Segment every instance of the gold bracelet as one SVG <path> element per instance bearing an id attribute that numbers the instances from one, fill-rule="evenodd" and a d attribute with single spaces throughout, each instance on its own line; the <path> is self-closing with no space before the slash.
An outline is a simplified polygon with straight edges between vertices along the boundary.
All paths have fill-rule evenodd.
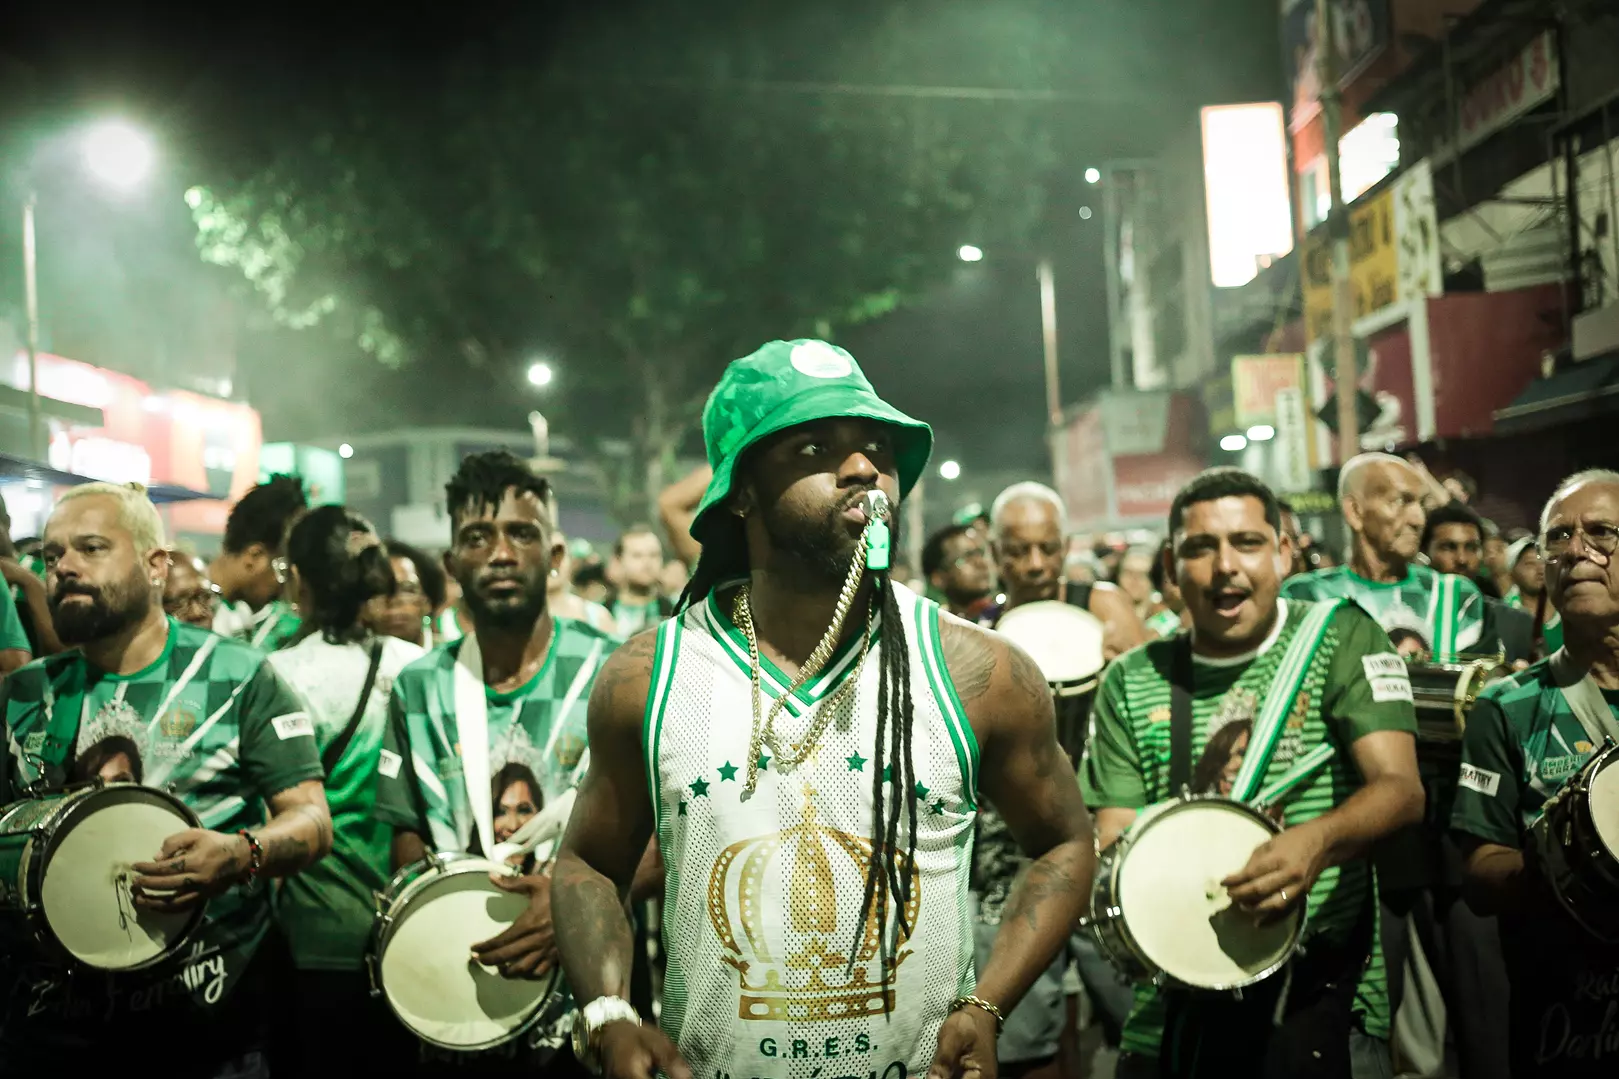
<path id="1" fill-rule="evenodd" d="M 974 995 L 963 995 L 954 999 L 951 1005 L 950 1012 L 955 1012 L 966 1006 L 971 1006 L 989 1014 L 995 1021 L 998 1035 L 1004 1028 L 1005 1018 L 1001 1009 L 992 1003 Z"/>

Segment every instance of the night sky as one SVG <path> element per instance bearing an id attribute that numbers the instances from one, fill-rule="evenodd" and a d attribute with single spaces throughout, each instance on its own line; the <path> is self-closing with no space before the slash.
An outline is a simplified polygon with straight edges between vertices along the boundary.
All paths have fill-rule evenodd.
<path id="1" fill-rule="evenodd" d="M 987 250 L 983 264 L 961 265 L 951 244 L 915 254 L 936 263 L 931 284 L 894 313 L 838 333 L 886 395 L 936 426 L 942 452 L 978 469 L 1040 469 L 1043 396 L 1035 258 L 1047 252 L 1056 260 L 1065 398 L 1075 400 L 1107 379 L 1099 191 L 1081 180 L 1086 166 L 1149 153 L 1194 122 L 1198 104 L 1277 97 L 1276 0 L 975 0 L 751 3 L 690 0 L 650 5 L 717 61 L 708 71 L 684 69 L 678 53 L 622 39 L 617 28 L 629 5 L 489 3 L 437 6 L 420 16 L 382 7 L 358 16 L 339 3 L 244 15 L 223 6 L 137 10 L 134 5 L 12 3 L 0 43 L 0 150 L 8 162 L 31 162 L 40 199 L 41 314 L 51 350 L 174 384 L 227 374 L 265 415 L 268 438 L 316 438 L 422 421 L 521 428 L 530 407 L 510 369 L 469 376 L 452 361 L 419 361 L 395 373 L 319 334 L 268 329 L 229 272 L 200 262 L 182 193 L 193 184 L 227 183 L 263 167 L 284 140 L 305 138 L 356 84 L 387 96 L 405 116 L 429 112 L 449 65 L 469 62 L 484 67 L 615 64 L 648 79 L 705 79 L 718 69 L 761 80 L 868 82 L 894 72 L 877 58 L 863 71 L 858 45 L 893 8 L 937 16 L 937 33 L 902 61 L 907 83 L 959 86 L 1017 86 L 1016 61 L 981 48 L 983 19 L 1029 20 L 1066 51 L 1052 87 L 1061 100 L 1005 106 L 1038 112 L 1055 148 L 1056 167 L 1025 182 L 1044 191 L 1045 212 L 1031 239 L 961 236 Z M 161 169 L 139 196 L 113 206 L 38 161 L 51 132 L 113 111 L 151 129 L 162 152 Z M 25 180 L 15 167 L 3 176 L 4 218 L 0 225 L 0 317 L 21 333 L 16 212 Z M 576 414 L 555 424 L 565 434 L 589 421 Z"/>

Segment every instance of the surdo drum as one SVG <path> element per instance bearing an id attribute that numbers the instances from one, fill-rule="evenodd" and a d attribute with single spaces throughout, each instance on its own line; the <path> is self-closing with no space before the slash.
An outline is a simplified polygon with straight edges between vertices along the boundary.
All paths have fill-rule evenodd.
<path id="1" fill-rule="evenodd" d="M 559 967 L 540 979 L 509 978 L 473 959 L 471 945 L 493 938 L 510 927 L 529 905 L 526 894 L 505 892 L 489 881 L 489 874 L 510 872 L 512 868 L 474 854 L 438 853 L 401 869 L 380 896 L 368 959 L 374 993 L 381 995 L 402 1023 L 428 1044 L 455 1051 L 476 1051 L 499 1046 L 519 1036 L 543 1015 L 552 997 L 561 988 Z"/>
<path id="2" fill-rule="evenodd" d="M 1103 623 L 1088 611 L 1061 601 L 1041 601 L 1013 608 L 1000 617 L 995 629 L 1026 652 L 1034 661 L 1058 698 L 1074 697 L 1093 691 L 1104 664 Z"/>
<path id="3" fill-rule="evenodd" d="M 1603 942 L 1619 943 L 1619 747 L 1610 742 L 1588 760 L 1584 767 L 1546 804 L 1543 814 L 1531 829 L 1531 842 L 1545 878 L 1560 903 L 1575 921 Z"/>
<path id="4" fill-rule="evenodd" d="M 1117 969 L 1137 981 L 1209 991 L 1235 991 L 1256 983 L 1279 970 L 1297 949 L 1303 930 L 1302 904 L 1274 923 L 1262 925 L 1231 902 L 1220 882 L 1243 867 L 1256 849 L 1279 833 L 1279 826 L 1255 807 L 1219 796 L 1184 796 L 1144 810 L 1124 836 L 1099 857 L 1089 916 L 1082 923 Z"/>
<path id="5" fill-rule="evenodd" d="M 25 942 L 49 961 L 122 973 L 155 966 L 179 953 L 203 919 L 204 904 L 183 913 L 161 914 L 133 905 L 131 864 L 155 859 L 170 836 L 201 825 L 197 817 L 183 802 L 165 792 L 130 783 L 98 783 L 66 792 L 25 799 L 0 810 L 0 949 Z"/>

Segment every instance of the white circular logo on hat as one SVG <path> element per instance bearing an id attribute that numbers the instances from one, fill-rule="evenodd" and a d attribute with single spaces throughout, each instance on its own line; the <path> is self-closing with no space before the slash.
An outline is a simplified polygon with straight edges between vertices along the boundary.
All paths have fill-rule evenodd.
<path id="1" fill-rule="evenodd" d="M 850 358 L 842 352 L 823 342 L 805 342 L 792 347 L 790 358 L 792 366 L 805 376 L 822 379 L 834 379 L 848 377 L 853 370 Z"/>

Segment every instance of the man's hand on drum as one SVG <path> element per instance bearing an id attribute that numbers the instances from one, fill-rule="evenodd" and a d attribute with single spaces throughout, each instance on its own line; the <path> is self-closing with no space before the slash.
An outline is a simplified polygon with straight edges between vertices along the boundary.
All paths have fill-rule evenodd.
<path id="1" fill-rule="evenodd" d="M 240 881 L 251 864 L 251 847 L 242 836 L 199 829 L 190 829 L 168 837 L 155 861 L 134 863 L 131 868 L 138 875 L 131 884 L 136 906 L 155 911 L 169 913 L 188 910 L 204 900 L 219 895 Z"/>
<path id="2" fill-rule="evenodd" d="M 552 923 L 550 901 L 550 873 L 518 876 L 491 874 L 491 880 L 505 891 L 528 895 L 529 905 L 510 927 L 495 937 L 474 945 L 472 951 L 477 962 L 498 969 L 503 976 L 510 978 L 541 978 L 556 965 L 559 956 Z"/>
<path id="3" fill-rule="evenodd" d="M 1264 923 L 1279 919 L 1304 900 L 1323 868 L 1327 851 L 1325 835 L 1312 823 L 1307 823 L 1286 830 L 1256 849 L 1243 869 L 1221 881 L 1232 902 Z"/>

